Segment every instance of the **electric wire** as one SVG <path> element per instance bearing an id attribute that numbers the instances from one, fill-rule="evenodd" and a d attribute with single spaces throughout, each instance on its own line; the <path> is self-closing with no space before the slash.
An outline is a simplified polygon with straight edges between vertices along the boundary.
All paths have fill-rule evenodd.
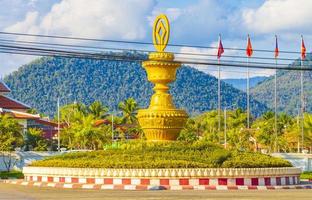
<path id="1" fill-rule="evenodd" d="M 120 40 L 100 39 L 91 38 L 77 37 L 62 36 L 54 35 L 33 34 L 25 33 L 8 32 L 0 31 L 0 34 L 5 35 L 23 36 L 32 37 L 50 38 L 59 39 L 75 40 L 86 41 L 109 42 L 112 43 L 135 44 L 142 45 L 153 45 L 153 43 L 149 42 L 130 41 Z M 166 45 L 168 46 L 175 47 L 187 47 L 205 49 L 218 49 L 218 47 L 207 46 L 197 45 L 177 44 L 172 44 L 170 43 Z M 224 49 L 229 50 L 245 51 L 247 50 L 243 48 L 225 47 L 224 48 Z M 274 50 L 260 49 L 253 49 L 254 52 L 267 52 L 274 53 Z M 293 54 L 299 54 L 302 52 L 294 51 L 285 51 L 281 50 L 278 52 L 282 53 Z"/>
<path id="2" fill-rule="evenodd" d="M 46 49 L 30 48 L 26 47 L 12 46 L 0 45 L 1 52 L 6 53 L 17 53 L 21 54 L 25 52 L 29 55 L 51 56 L 70 57 L 81 58 L 98 59 L 113 60 L 136 61 L 141 62 L 146 59 L 140 58 L 135 57 L 137 56 L 117 55 L 113 55 L 111 54 L 95 53 L 78 52 L 72 51 L 56 50 Z M 284 67 L 280 67 L 268 65 L 266 66 L 262 65 L 258 65 L 254 63 L 248 65 L 244 64 L 223 63 L 211 62 L 197 61 L 187 60 L 183 60 L 183 64 L 187 64 L 202 65 L 221 66 L 236 67 L 240 68 L 244 67 L 264 69 L 274 69 L 295 70 L 299 70 L 312 71 L 312 68 L 304 68 L 304 69 L 296 67 L 290 67 L 288 66 Z M 169 62 L 179 62 L 179 60 L 174 61 L 166 61 Z"/>
<path id="3" fill-rule="evenodd" d="M 95 46 L 85 45 L 76 45 L 52 43 L 40 42 L 35 42 L 16 40 L 12 40 L 4 39 L 0 38 L 0 42 L 4 43 L 13 44 L 28 44 L 35 47 L 35 46 L 40 47 L 40 45 L 54 47 L 69 47 L 81 49 L 92 49 L 107 50 L 107 49 L 116 50 L 131 51 L 134 49 L 120 48 L 108 48 Z M 205 53 L 182 52 L 169 51 L 167 52 L 173 53 L 176 55 L 182 55 L 199 56 L 216 57 L 216 55 Z M 229 55 L 224 55 L 221 57 L 226 58 L 238 58 L 245 59 L 246 57 L 247 56 Z M 267 57 L 260 57 L 254 56 L 253 59 L 258 60 L 256 59 L 263 60 L 276 60 L 276 58 Z M 150 53 L 155 51 L 140 49 L 135 49 L 135 51 L 146 53 Z M 277 58 L 280 61 L 292 61 L 296 58 Z"/>
<path id="4" fill-rule="evenodd" d="M 10 49 L 10 48 L 14 49 L 19 48 L 24 49 L 28 49 L 32 51 L 53 51 L 58 50 L 62 52 L 65 52 L 65 50 L 75 50 L 77 49 L 73 49 L 69 48 L 70 49 L 64 48 L 60 50 L 58 49 L 46 49 L 40 48 L 37 46 L 32 45 L 22 46 L 6 45 L 0 42 L 0 47 Z M 196 59 L 196 61 L 216 61 L 216 59 L 200 58 L 194 58 L 180 57 L 176 59 L 180 59 L 178 60 L 183 61 L 186 59 L 186 62 L 192 60 Z M 242 63 L 240 64 L 246 63 L 243 61 L 227 60 L 223 60 L 223 63 Z M 257 64 L 261 64 L 266 65 L 271 64 L 273 63 L 267 62 L 256 62 L 254 61 L 250 63 Z M 104 48 L 107 50 L 113 50 L 111 51 L 117 50 L 121 50 L 125 51 L 124 49 L 108 48 Z M 86 53 L 92 53 L 97 54 L 101 52 L 95 51 L 91 51 L 93 52 L 87 51 L 83 52 Z M 281 63 L 277 65 L 280 66 L 289 66 L 286 64 L 281 64 Z M 131 51 L 136 51 L 137 53 L 137 50 L 131 49 Z M 77 51 L 73 52 L 76 53 L 76 52 Z"/>

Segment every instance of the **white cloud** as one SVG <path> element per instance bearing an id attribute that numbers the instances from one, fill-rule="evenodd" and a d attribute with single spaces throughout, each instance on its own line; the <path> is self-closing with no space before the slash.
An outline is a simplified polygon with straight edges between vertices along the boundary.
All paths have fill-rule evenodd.
<path id="1" fill-rule="evenodd" d="M 75 36 L 101 38 L 106 38 L 115 39 L 115 38 L 131 40 L 145 38 L 147 30 L 147 15 L 152 12 L 155 3 L 154 0 L 131 0 L 127 1 L 121 0 L 100 0 L 96 1 L 82 0 L 64 0 L 54 5 L 48 14 L 40 18 L 37 12 L 29 12 L 24 20 L 11 26 L 6 29 L 8 31 L 33 33 L 33 31 L 36 33 L 65 35 L 70 36 Z"/>
<path id="2" fill-rule="evenodd" d="M 233 47 L 245 49 L 246 45 L 246 36 L 248 32 L 252 33 L 252 41 L 254 49 L 268 49 L 274 50 L 274 34 L 278 32 L 280 50 L 300 51 L 300 33 L 304 34 L 306 45 L 309 51 L 312 41 L 312 32 L 309 28 L 312 24 L 310 11 L 312 7 L 312 0 L 268 0 L 250 7 L 248 1 L 238 1 L 239 6 L 231 6 L 232 1 L 204 0 L 195 1 L 191 3 L 174 3 L 166 2 L 164 7 L 159 6 L 160 2 L 156 0 L 62 0 L 47 0 L 43 3 L 37 0 L 25 1 L 33 8 L 22 14 L 24 18 L 8 26 L 5 30 L 10 32 L 35 33 L 54 35 L 75 36 L 106 39 L 139 40 L 151 41 L 151 23 L 156 15 L 162 12 L 168 15 L 171 25 L 171 37 L 169 43 L 208 46 L 217 46 L 218 33 L 222 33 L 224 47 Z M 212 55 L 211 59 L 215 59 L 216 49 L 205 50 L 196 48 L 184 48 L 180 49 L 168 46 L 168 51 L 208 54 Z M 227 72 L 223 72 L 223 77 L 245 77 L 244 70 L 239 70 L 235 68 L 227 68 Z M 14 60 L 10 57 L 13 61 L 0 58 L 2 61 L 1 73 L 10 71 Z M 201 70 L 216 76 L 215 66 L 195 66 Z M 221 61 L 228 59 L 224 55 L 234 55 L 245 56 L 245 51 L 232 51 L 226 50 Z M 272 74 L 272 70 L 260 70 L 253 75 Z M 254 51 L 254 56 L 260 56 L 273 57 L 273 53 L 263 54 Z M 280 53 L 281 57 L 295 58 L 300 55 L 287 55 Z M 21 0 L 12 0 L 16 2 L 25 2 Z M 231 60 L 240 61 L 236 57 Z M 2 69 L 8 66 L 10 70 Z M 16 69 L 21 62 L 17 62 Z M 145 48 L 153 48 L 151 45 Z"/>
<path id="3" fill-rule="evenodd" d="M 2 63 L 2 65 L 0 67 L 1 70 L 0 77 L 4 75 L 10 74 L 12 72 L 16 70 L 16 68 L 26 63 L 28 63 L 35 59 L 35 56 L 22 55 L 10 54 L 1 54 L 0 59 L 0 63 Z"/>
<path id="4" fill-rule="evenodd" d="M 229 13 L 226 7 L 222 7 L 218 1 L 214 0 L 202 0 L 197 3 L 187 7 L 180 10 L 179 15 L 175 20 L 175 23 L 173 24 L 172 31 L 174 35 L 172 36 L 173 42 L 182 41 L 185 43 L 201 44 L 208 44 L 212 42 L 217 37 L 219 33 L 228 31 L 226 30 L 227 25 L 226 22 L 228 21 Z"/>
<path id="5" fill-rule="evenodd" d="M 43 5 L 42 1 L 33 0 L 25 2 L 24 19 L 13 22 L 1 30 L 9 32 L 55 35 L 110 39 L 135 40 L 145 39 L 150 28 L 148 22 L 148 17 L 153 11 L 156 4 L 156 0 L 91 0 L 64 0 L 60 1 L 50 0 L 46 0 L 47 5 Z M 20 65 L 25 64 L 35 58 L 31 56 L 7 55 L 3 54 L 0 57 L 1 65 L 1 75 L 7 74 L 17 69 Z M 19 36 L 14 39 L 20 40 L 35 41 L 40 39 L 32 37 Z M 18 5 L 17 1 L 24 1 L 20 0 L 13 0 Z M 0 14 L 0 19 L 4 17 Z M 18 12 L 21 12 L 20 7 Z M 43 9 L 45 12 L 41 13 Z M 171 12 L 178 12 L 173 10 Z"/>
<path id="6" fill-rule="evenodd" d="M 312 15 L 312 0 L 266 0 L 260 7 L 252 9 L 247 9 L 243 10 L 242 15 L 244 22 L 248 29 L 253 31 L 257 33 L 268 33 L 284 31 L 293 32 L 297 32 L 299 31 L 312 33 L 311 29 L 312 23 L 311 19 Z"/>
<path id="7" fill-rule="evenodd" d="M 35 11 L 31 11 L 33 12 L 28 12 L 24 20 L 16 23 L 15 24 L 8 27 L 4 29 L 4 31 L 11 32 L 26 33 L 30 33 L 37 34 L 41 31 L 40 30 L 38 26 L 36 26 L 36 24 L 38 21 L 38 19 L 39 13 Z"/>

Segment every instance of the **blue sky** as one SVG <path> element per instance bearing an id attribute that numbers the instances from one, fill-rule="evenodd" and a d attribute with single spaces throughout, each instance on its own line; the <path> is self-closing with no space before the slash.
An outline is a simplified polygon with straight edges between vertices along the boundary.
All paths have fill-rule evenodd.
<path id="1" fill-rule="evenodd" d="M 170 43 L 197 45 L 216 46 L 218 39 L 218 33 L 222 34 L 224 47 L 230 47 L 245 48 L 247 32 L 251 35 L 254 49 L 274 49 L 274 35 L 278 33 L 280 50 L 300 51 L 300 35 L 303 34 L 308 51 L 312 40 L 312 11 L 312 0 L 306 0 L 191 0 L 88 0 L 0 0 L 0 31 L 73 36 L 109 39 L 115 39 L 151 42 L 151 22 L 158 13 L 164 13 L 168 15 L 172 27 Z M 0 75 L 3 76 L 15 70 L 20 66 L 31 61 L 35 57 L 0 54 Z M 233 77 L 245 77 L 241 70 L 226 68 L 223 74 L 223 78 Z M 216 53 L 209 50 L 205 50 L 193 48 L 182 48 L 177 51 L 187 52 Z M 208 73 L 215 74 L 215 68 L 211 66 L 193 66 Z M 256 70 L 251 76 L 267 75 L 273 74 L 273 70 Z M 295 58 L 300 55 L 282 55 L 280 57 Z M 224 54 L 233 55 L 241 54 L 241 52 L 228 52 Z M 255 51 L 255 56 L 272 56 L 259 54 Z"/>

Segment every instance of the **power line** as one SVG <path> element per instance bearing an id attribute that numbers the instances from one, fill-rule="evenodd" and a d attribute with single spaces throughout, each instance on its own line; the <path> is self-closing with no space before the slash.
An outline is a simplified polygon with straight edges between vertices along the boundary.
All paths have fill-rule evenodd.
<path id="1" fill-rule="evenodd" d="M 22 54 L 26 52 L 27 55 L 53 56 L 65 57 L 84 58 L 95 59 L 99 59 L 125 61 L 138 61 L 140 62 L 146 60 L 143 58 L 137 58 L 137 56 L 116 55 L 112 55 L 112 53 L 106 54 L 100 53 L 96 53 L 80 52 L 72 51 L 56 50 L 48 49 L 32 48 L 16 46 L 0 45 L 1 53 L 15 53 Z M 204 65 L 219 66 L 217 65 L 224 66 L 242 68 L 251 67 L 249 68 L 270 69 L 275 69 L 294 70 L 301 71 L 299 70 L 312 71 L 312 68 L 307 68 L 303 69 L 296 67 L 278 67 L 270 65 L 265 65 L 267 66 L 255 64 L 253 63 L 248 66 L 246 64 L 242 64 L 224 63 L 219 64 L 216 62 L 207 62 L 203 61 L 199 62 L 190 60 L 186 60 L 182 62 L 185 64 Z M 179 62 L 179 60 L 174 61 L 167 61 L 170 62 Z"/>
<path id="2" fill-rule="evenodd" d="M 21 49 L 33 51 L 42 51 L 47 52 L 45 51 L 52 52 L 57 50 L 55 49 L 53 49 L 41 48 L 37 46 L 30 45 L 26 46 L 9 45 L 1 44 L 0 42 L 0 47 L 7 49 Z M 242 61 L 228 60 L 223 60 L 223 64 L 227 64 L 234 63 L 243 64 L 246 63 Z M 191 62 L 191 60 L 195 59 L 195 58 L 193 58 L 179 57 L 180 61 L 185 62 Z M 264 65 L 270 65 L 274 63 L 264 62 L 258 62 L 252 61 L 254 62 L 249 62 L 253 64 Z M 56 49 L 61 53 L 78 53 L 76 52 L 78 51 L 67 51 L 63 50 L 64 48 L 62 49 Z M 95 55 L 96 55 L 103 52 L 92 51 L 89 51 L 85 52 L 78 52 L 79 53 L 91 53 Z M 196 58 L 196 59 L 197 62 L 199 60 L 204 61 L 216 61 L 216 59 L 208 59 Z M 101 49 L 110 50 L 122 50 L 124 51 L 125 49 L 107 48 L 103 48 Z M 289 66 L 286 64 L 277 64 L 280 66 Z M 131 49 L 131 52 L 132 51 L 138 51 L 135 49 Z M 77 50 L 75 49 L 71 49 L 71 48 L 68 50 Z M 126 49 L 128 52 L 130 49 Z"/>
<path id="3" fill-rule="evenodd" d="M 62 36 L 52 35 L 34 34 L 22 33 L 10 32 L 6 32 L 0 31 L 0 34 L 5 35 L 23 36 L 32 37 L 50 38 L 59 39 L 75 40 L 86 41 L 109 42 L 112 43 L 137 44 L 140 45 L 153 45 L 153 43 L 147 42 L 130 41 L 120 40 L 100 39 L 91 38 L 77 37 Z M 207 46 L 197 45 L 177 44 L 170 44 L 170 43 L 166 46 L 177 47 L 187 47 L 205 49 L 217 49 L 218 47 Z M 274 53 L 274 50 L 260 49 L 253 49 L 253 51 L 263 52 Z M 294 51 L 279 51 L 280 53 L 295 54 L 300 54 L 300 52 Z M 223 49 L 230 50 L 244 51 L 247 49 L 239 48 L 235 48 L 231 47 L 229 48 L 225 48 Z"/>
<path id="4" fill-rule="evenodd" d="M 87 49 L 109 50 L 132 51 L 135 50 L 133 49 L 123 48 L 111 48 L 113 47 L 108 48 L 95 46 L 79 45 L 60 44 L 56 43 L 36 42 L 23 41 L 19 40 L 15 40 L 1 39 L 0 37 L 0 42 L 4 43 L 13 44 L 29 44 L 29 46 L 34 47 L 48 46 L 53 47 L 72 47 L 67 49 L 73 49 L 71 48 L 77 49 L 77 48 L 82 50 L 86 48 Z M 168 51 L 171 53 L 173 53 L 176 55 L 182 55 L 197 56 L 204 57 L 202 56 L 212 57 L 216 58 L 216 55 L 204 53 L 183 52 Z M 221 57 L 228 58 L 239 58 L 243 59 L 247 58 L 245 56 L 229 55 L 224 55 Z M 270 60 L 275 61 L 275 58 L 265 57 L 253 57 L 253 60 Z M 146 53 L 154 52 L 155 51 L 140 49 L 135 49 L 136 50 L 135 51 Z M 290 59 L 292 58 L 279 58 L 278 60 L 288 61 L 292 61 L 296 58 Z"/>

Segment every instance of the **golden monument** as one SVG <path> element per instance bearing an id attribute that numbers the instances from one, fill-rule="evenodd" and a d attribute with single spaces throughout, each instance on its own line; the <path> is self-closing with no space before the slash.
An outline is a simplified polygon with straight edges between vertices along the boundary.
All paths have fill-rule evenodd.
<path id="1" fill-rule="evenodd" d="M 170 140 L 176 140 L 181 130 L 184 126 L 188 117 L 186 112 L 184 110 L 176 109 L 172 101 L 172 96 L 168 93 L 169 87 L 166 85 L 168 84 L 176 79 L 176 72 L 182 63 L 174 61 L 174 53 L 164 52 L 164 51 L 168 43 L 170 34 L 170 27 L 168 19 L 165 15 L 161 14 L 155 19 L 153 30 L 153 42 L 157 52 L 149 53 L 149 59 L 143 62 L 143 66 L 146 70 L 149 81 L 155 84 L 154 90 L 155 92 L 152 97 L 149 108 L 140 110 L 137 115 L 139 123 L 142 128 L 147 139 L 155 141 Z"/>

